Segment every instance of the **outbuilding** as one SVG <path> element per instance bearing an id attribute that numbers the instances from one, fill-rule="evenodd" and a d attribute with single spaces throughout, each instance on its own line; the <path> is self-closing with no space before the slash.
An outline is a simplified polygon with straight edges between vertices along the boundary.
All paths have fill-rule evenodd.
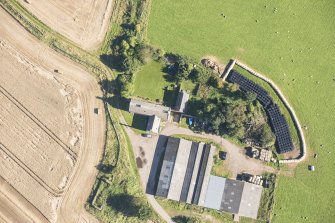
<path id="1" fill-rule="evenodd" d="M 185 112 L 187 104 L 188 101 L 190 96 L 189 95 L 186 91 L 182 90 L 178 93 L 176 104 L 175 106 L 175 110 L 182 113 Z"/>
<path id="2" fill-rule="evenodd" d="M 149 117 L 147 125 L 147 129 L 146 129 L 148 132 L 159 133 L 160 129 L 161 118 L 157 117 L 159 116 L 154 115 Z"/>

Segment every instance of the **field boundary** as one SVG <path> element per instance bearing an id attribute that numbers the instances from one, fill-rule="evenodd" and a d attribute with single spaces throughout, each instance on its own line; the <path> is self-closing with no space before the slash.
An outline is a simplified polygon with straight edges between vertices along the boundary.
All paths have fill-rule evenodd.
<path id="1" fill-rule="evenodd" d="M 225 81 L 229 73 L 233 68 L 235 64 L 241 67 L 249 72 L 258 78 L 264 81 L 270 85 L 271 87 L 276 93 L 287 109 L 291 116 L 297 130 L 301 145 L 300 155 L 296 158 L 279 160 L 279 163 L 284 164 L 293 163 L 297 163 L 302 161 L 306 158 L 307 150 L 306 142 L 302 128 L 300 123 L 294 110 L 288 102 L 283 94 L 277 85 L 270 79 L 257 72 L 245 64 L 236 59 L 233 59 L 233 61 L 231 65 L 227 70 L 227 72 L 223 74 L 223 81 Z"/>

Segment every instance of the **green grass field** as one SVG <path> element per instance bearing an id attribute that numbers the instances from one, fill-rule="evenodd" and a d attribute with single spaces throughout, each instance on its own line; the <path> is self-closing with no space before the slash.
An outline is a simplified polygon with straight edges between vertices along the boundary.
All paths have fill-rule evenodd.
<path id="1" fill-rule="evenodd" d="M 310 158 L 296 168 L 294 177 L 284 176 L 279 176 L 275 199 L 274 222 L 333 222 L 335 217 L 334 205 L 335 193 L 333 186 L 335 182 L 334 168 L 335 164 L 335 139 L 334 135 L 335 125 L 334 113 L 335 109 L 335 64 L 333 60 L 335 53 L 335 1 L 329 0 L 320 1 L 316 0 L 305 1 L 301 0 L 292 1 L 284 0 L 262 1 L 258 0 L 254 1 L 182 0 L 177 1 L 163 0 L 153 0 L 149 22 L 148 37 L 150 44 L 162 47 L 165 51 L 183 54 L 199 59 L 207 55 L 214 55 L 225 63 L 231 58 L 239 59 L 261 73 L 271 78 L 281 89 L 295 110 L 302 124 L 308 127 L 305 133 L 309 146 L 308 151 L 310 155 L 317 153 L 318 159 Z M 307 167 L 308 163 L 316 166 L 316 172 L 308 172 Z"/>

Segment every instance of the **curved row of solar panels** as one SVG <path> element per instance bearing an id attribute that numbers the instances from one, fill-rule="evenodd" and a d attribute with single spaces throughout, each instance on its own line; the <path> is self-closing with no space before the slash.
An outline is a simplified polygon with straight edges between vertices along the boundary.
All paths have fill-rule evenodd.
<path id="1" fill-rule="evenodd" d="M 260 202 L 263 187 L 245 182 L 210 175 L 213 163 L 213 158 L 215 151 L 215 147 L 207 144 L 188 141 L 186 140 L 169 137 L 167 143 L 158 183 L 156 192 L 156 196 L 160 196 L 166 198 L 177 201 L 190 203 L 205 207 L 236 214 L 256 219 Z"/>
<path id="2" fill-rule="evenodd" d="M 248 79 L 233 69 L 229 74 L 227 78 L 228 81 L 239 85 L 241 90 L 248 92 L 253 92 L 257 94 L 257 99 L 263 106 L 267 113 L 271 123 L 272 128 L 275 134 L 279 153 L 283 153 L 288 152 L 293 150 L 293 144 L 288 125 L 285 118 L 281 113 L 278 105 L 274 103 L 272 99 L 269 95 L 267 91 L 263 89 L 263 88 L 252 81 Z"/>

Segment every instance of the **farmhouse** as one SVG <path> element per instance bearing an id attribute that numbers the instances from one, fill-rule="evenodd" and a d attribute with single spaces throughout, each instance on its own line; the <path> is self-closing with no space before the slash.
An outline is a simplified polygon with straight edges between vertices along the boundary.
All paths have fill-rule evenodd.
<path id="1" fill-rule="evenodd" d="M 156 192 L 156 196 L 158 196 L 177 201 L 184 202 L 231 213 L 241 216 L 257 219 L 258 210 L 262 193 L 262 186 L 252 184 L 236 180 L 210 175 L 213 163 L 213 158 L 215 150 L 214 146 L 208 144 L 193 142 L 187 140 L 169 137 L 167 143 L 162 166 L 159 178 Z"/>
<path id="2" fill-rule="evenodd" d="M 156 104 L 143 101 L 135 99 L 131 99 L 129 107 L 129 112 L 132 113 L 147 116 L 156 116 L 162 120 L 163 121 L 167 121 L 170 119 L 171 109 L 171 108 Z"/>
<path id="3" fill-rule="evenodd" d="M 176 104 L 175 106 L 175 110 L 182 113 L 185 112 L 186 106 L 189 99 L 189 95 L 186 91 L 182 90 L 180 91 L 179 92 L 177 98 Z"/>

